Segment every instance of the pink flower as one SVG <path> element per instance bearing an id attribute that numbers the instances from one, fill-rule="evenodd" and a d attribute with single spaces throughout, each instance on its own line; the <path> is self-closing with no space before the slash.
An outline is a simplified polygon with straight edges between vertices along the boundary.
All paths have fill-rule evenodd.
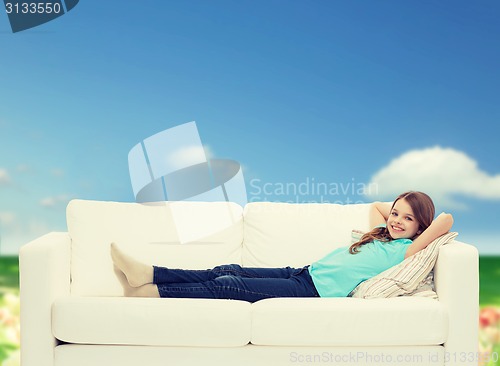
<path id="1" fill-rule="evenodd" d="M 499 322 L 500 318 L 500 309 L 493 307 L 485 307 L 480 311 L 479 320 L 480 327 L 484 328 L 490 326 L 495 325 Z"/>

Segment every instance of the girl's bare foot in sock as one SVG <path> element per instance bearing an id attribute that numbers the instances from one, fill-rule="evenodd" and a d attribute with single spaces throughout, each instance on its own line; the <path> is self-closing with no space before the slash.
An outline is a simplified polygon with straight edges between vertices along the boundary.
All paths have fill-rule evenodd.
<path id="1" fill-rule="evenodd" d="M 157 285 L 153 284 L 148 284 L 138 287 L 131 287 L 124 273 L 114 264 L 114 271 L 119 281 L 123 288 L 125 297 L 145 297 L 160 298 L 158 290 Z"/>
<path id="2" fill-rule="evenodd" d="M 124 253 L 119 249 L 115 243 L 111 243 L 111 256 L 115 266 L 125 275 L 128 282 L 131 287 L 139 287 L 153 282 L 153 267 L 140 262 L 131 257 Z"/>
<path id="3" fill-rule="evenodd" d="M 134 297 L 141 297 L 156 298 L 160 298 L 158 288 L 156 284 L 148 284 L 138 287 L 131 287 L 131 290 L 127 293 L 126 291 L 125 296 Z"/>
<path id="4" fill-rule="evenodd" d="M 131 287 L 124 273 L 115 265 L 113 265 L 114 272 L 123 288 L 124 292 L 124 296 L 128 297 L 132 296 L 131 295 L 132 290 L 136 289 L 135 287 Z"/>

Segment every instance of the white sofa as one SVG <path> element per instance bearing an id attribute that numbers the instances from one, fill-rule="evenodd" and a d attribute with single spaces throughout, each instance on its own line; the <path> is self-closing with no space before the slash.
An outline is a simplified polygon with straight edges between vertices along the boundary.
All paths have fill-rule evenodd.
<path id="1" fill-rule="evenodd" d="M 268 299 L 252 303 L 230 300 L 126 298 L 114 273 L 109 251 L 110 242 L 115 242 L 142 261 L 171 267 L 200 269 L 231 263 L 254 267 L 302 266 L 311 263 L 337 247 L 349 245 L 352 229 L 368 230 L 368 205 L 250 203 L 244 208 L 232 203 L 168 202 L 145 204 L 73 200 L 67 207 L 68 232 L 51 232 L 23 246 L 20 253 L 21 297 L 21 366 L 75 366 L 258 365 L 270 366 L 323 364 L 352 365 L 473 365 L 477 356 L 478 334 L 478 253 L 474 246 L 456 241 L 441 247 L 435 269 L 435 288 L 440 300 L 411 296 L 382 299 L 336 298 L 290 298 Z"/>

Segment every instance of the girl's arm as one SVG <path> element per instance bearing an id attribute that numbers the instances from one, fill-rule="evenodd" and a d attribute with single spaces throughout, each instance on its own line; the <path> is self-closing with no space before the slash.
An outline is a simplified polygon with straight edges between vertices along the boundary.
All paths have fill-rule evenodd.
<path id="1" fill-rule="evenodd" d="M 448 232 L 451 228 L 453 224 L 453 218 L 451 214 L 445 213 L 444 212 L 439 215 L 423 233 L 418 236 L 408 248 L 405 255 L 405 259 L 412 255 L 425 248 L 434 240 L 440 236 Z"/>
<path id="2" fill-rule="evenodd" d="M 388 218 L 390 214 L 392 203 L 380 202 L 372 202 L 370 209 L 370 223 L 371 229 L 379 225 L 386 223 Z"/>

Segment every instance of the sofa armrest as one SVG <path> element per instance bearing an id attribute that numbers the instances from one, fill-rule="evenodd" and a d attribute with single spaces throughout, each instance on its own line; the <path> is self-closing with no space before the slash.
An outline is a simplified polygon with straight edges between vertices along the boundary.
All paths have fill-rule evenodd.
<path id="1" fill-rule="evenodd" d="M 54 358 L 54 348 L 57 342 L 52 333 L 51 320 L 51 307 L 56 298 L 70 295 L 70 257 L 71 240 L 68 233 L 52 232 L 36 239 L 22 247 L 19 254 L 20 284 L 20 295 L 21 349 L 21 366 L 53 366 Z"/>
<path id="2" fill-rule="evenodd" d="M 475 362 L 477 365 L 478 339 L 479 299 L 479 260 L 478 251 L 474 246 L 461 242 L 456 241 L 441 247 L 439 253 L 435 269 L 435 285 L 439 300 L 447 306 L 449 319 L 449 334 L 445 346 L 445 365 L 469 365 Z"/>

